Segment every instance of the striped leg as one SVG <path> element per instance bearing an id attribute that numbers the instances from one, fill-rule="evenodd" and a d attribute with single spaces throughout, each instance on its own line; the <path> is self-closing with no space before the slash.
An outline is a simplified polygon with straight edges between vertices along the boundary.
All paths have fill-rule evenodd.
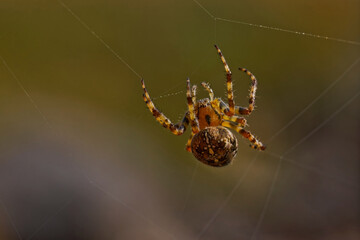
<path id="1" fill-rule="evenodd" d="M 255 102 L 255 96 L 257 88 L 257 81 L 255 77 L 251 72 L 244 68 L 240 68 L 238 69 L 246 73 L 251 78 L 252 82 L 250 90 L 249 103 L 249 104 L 248 108 L 241 107 L 237 106 L 235 108 L 235 114 L 246 115 L 250 115 L 253 110 L 254 110 Z"/>
<path id="2" fill-rule="evenodd" d="M 247 122 L 245 118 L 240 116 L 236 116 L 236 115 L 229 117 L 231 116 L 223 115 L 222 119 L 228 121 L 238 123 L 240 127 L 245 127 L 247 124 Z"/>
<path id="3" fill-rule="evenodd" d="M 243 137 L 248 139 L 251 143 L 250 147 L 255 148 L 253 149 L 265 150 L 266 146 L 256 139 L 254 135 L 253 135 L 248 131 L 247 131 L 236 123 L 225 121 L 223 123 L 222 121 L 222 126 L 227 127 L 233 129 L 241 134 Z"/>
<path id="4" fill-rule="evenodd" d="M 143 98 L 148 108 L 153 115 L 160 124 L 164 127 L 170 130 L 173 134 L 178 135 L 179 135 L 183 134 L 187 127 L 189 123 L 189 114 L 187 113 L 179 124 L 174 124 L 162 113 L 155 107 L 145 87 L 145 84 L 143 78 L 141 81 L 143 90 L 144 90 Z"/>
<path id="5" fill-rule="evenodd" d="M 219 98 L 218 98 L 214 100 L 214 95 L 213 91 L 210 87 L 208 83 L 202 82 L 202 86 L 208 91 L 210 96 L 210 100 L 215 103 L 213 106 L 214 109 L 219 113 L 225 113 L 221 115 L 223 119 L 226 120 L 239 123 L 242 127 L 245 127 L 246 125 L 246 119 L 242 117 L 238 116 L 229 116 L 225 115 L 227 111 L 228 113 L 229 111 L 229 109 L 225 103 Z"/>
<path id="6" fill-rule="evenodd" d="M 191 142 L 194 135 L 193 132 L 192 132 L 187 142 L 186 147 L 186 151 L 191 152 L 192 152 L 191 147 Z"/>
<path id="7" fill-rule="evenodd" d="M 195 85 L 193 85 L 191 89 L 192 97 L 192 103 L 195 104 L 196 104 L 196 98 L 197 86 Z"/>
<path id="8" fill-rule="evenodd" d="M 183 118 L 182 118 L 181 122 L 180 122 L 176 124 L 175 123 L 175 127 L 179 127 L 183 126 L 184 130 L 185 131 L 189 124 L 190 123 L 189 112 L 186 112 Z"/>
<path id="9" fill-rule="evenodd" d="M 195 134 L 194 131 L 192 131 L 190 136 L 187 142 L 186 147 L 186 151 L 191 152 L 192 152 L 191 147 L 191 143 L 192 139 Z M 197 86 L 195 85 L 193 85 L 191 91 L 192 89 L 192 103 L 195 104 L 196 102 L 196 94 Z M 197 121 L 196 117 L 195 115 L 195 120 Z M 199 126 L 198 123 L 197 125 Z M 190 107 L 189 108 L 190 110 Z"/>
<path id="10" fill-rule="evenodd" d="M 233 93 L 232 74 L 228 65 L 221 51 L 216 44 L 215 47 L 220 57 L 222 62 L 223 62 L 226 73 L 227 79 L 227 94 L 229 107 L 229 111 L 225 112 L 226 115 L 230 116 L 234 115 L 235 111 L 235 106 Z"/>
<path id="11" fill-rule="evenodd" d="M 216 98 L 215 100 L 211 101 L 211 104 L 214 109 L 221 113 L 227 114 L 229 112 L 229 108 L 221 98 Z"/>
<path id="12" fill-rule="evenodd" d="M 187 98 L 189 113 L 190 121 L 192 129 L 192 134 L 194 135 L 200 131 L 198 120 L 196 116 L 194 106 L 196 99 L 196 86 L 193 86 L 192 90 L 192 94 L 190 88 L 190 80 L 188 77 L 187 82 Z"/>
<path id="13" fill-rule="evenodd" d="M 211 89 L 209 84 L 204 82 L 201 83 L 204 88 L 208 91 L 210 97 L 210 101 L 213 101 L 214 99 L 214 94 L 212 89 Z"/>
<path id="14" fill-rule="evenodd" d="M 245 127 L 247 123 L 246 119 L 240 116 L 232 115 L 234 116 L 229 116 L 225 115 L 227 111 L 228 112 L 229 111 L 227 106 L 220 98 L 216 98 L 215 100 L 211 102 L 212 106 L 216 111 L 222 115 L 222 119 L 228 121 L 239 123 L 241 127 Z"/>

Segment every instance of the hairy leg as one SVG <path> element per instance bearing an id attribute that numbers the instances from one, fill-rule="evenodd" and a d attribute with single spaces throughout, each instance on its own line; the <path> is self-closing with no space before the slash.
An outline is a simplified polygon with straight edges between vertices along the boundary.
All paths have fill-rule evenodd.
<path id="1" fill-rule="evenodd" d="M 257 140 L 255 136 L 248 131 L 246 130 L 237 123 L 230 122 L 226 121 L 224 121 L 223 123 L 222 121 L 222 126 L 230 128 L 236 131 L 242 135 L 243 137 L 247 139 L 251 142 L 250 147 L 255 148 L 253 149 L 265 150 L 266 146 L 262 144 L 259 140 Z"/>
<path id="2" fill-rule="evenodd" d="M 240 68 L 238 69 L 246 73 L 251 78 L 252 82 L 250 89 L 249 102 L 249 106 L 246 108 L 238 106 L 235 107 L 235 114 L 246 115 L 250 115 L 253 110 L 254 110 L 255 104 L 255 96 L 257 88 L 257 81 L 255 77 L 251 72 L 244 68 Z"/>
<path id="3" fill-rule="evenodd" d="M 189 115 L 187 112 L 181 122 L 177 124 L 173 124 L 167 117 L 156 108 L 149 95 L 149 94 L 146 89 L 145 86 L 144 80 L 141 80 L 143 90 L 144 90 L 143 98 L 148 108 L 158 122 L 164 127 L 170 130 L 173 134 L 178 135 L 179 135 L 183 134 L 187 127 L 189 123 Z"/>
<path id="4" fill-rule="evenodd" d="M 190 80 L 188 77 L 187 82 L 187 100 L 189 112 L 190 121 L 192 129 L 192 132 L 194 135 L 200 131 L 199 124 L 198 120 L 196 116 L 194 106 L 195 104 L 194 99 L 196 102 L 196 88 L 194 85 L 191 93 L 190 86 Z"/>
<path id="5" fill-rule="evenodd" d="M 229 108 L 229 112 L 228 110 L 225 114 L 229 116 L 230 116 L 234 115 L 235 111 L 235 107 L 233 89 L 232 78 L 232 74 L 230 69 L 221 51 L 216 44 L 215 47 L 216 48 L 222 62 L 224 66 L 226 72 L 227 80 L 227 93 Z"/>

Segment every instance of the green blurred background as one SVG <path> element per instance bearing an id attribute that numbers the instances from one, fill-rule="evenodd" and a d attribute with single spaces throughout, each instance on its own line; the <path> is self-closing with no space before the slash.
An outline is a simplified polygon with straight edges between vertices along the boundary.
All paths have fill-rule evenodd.
<path id="1" fill-rule="evenodd" d="M 0 6 L 0 72 L 0 239 L 283 239 L 358 239 L 359 232 L 359 97 L 333 117 L 329 117 L 360 91 L 359 45 L 305 36 L 212 19 L 195 1 L 62 0 L 1 0 Z M 173 135 L 155 121 L 143 102 L 139 74 L 143 77 L 157 107 L 176 123 L 186 111 L 185 82 L 188 76 L 194 85 L 206 81 L 210 83 L 216 95 L 225 98 L 225 79 L 223 67 L 213 46 L 215 42 L 221 48 L 233 72 L 236 104 L 246 105 L 250 80 L 237 69 L 244 66 L 255 74 L 259 82 L 255 113 L 248 117 L 249 129 L 268 145 L 268 151 L 259 154 L 248 146 L 248 142 L 239 137 L 239 152 L 232 165 L 222 168 L 213 168 L 200 163 L 184 149 L 190 132 L 179 137 Z M 360 42 L 359 14 L 360 2 L 351 0 L 337 1 L 272 1 L 198 0 L 210 13 L 217 17 Z M 316 98 L 319 98 L 289 126 L 286 125 Z M 278 173 L 279 157 L 290 149 Z M 207 96 L 200 88 L 198 98 Z M 123 59 L 135 72 L 130 70 L 119 58 Z"/>

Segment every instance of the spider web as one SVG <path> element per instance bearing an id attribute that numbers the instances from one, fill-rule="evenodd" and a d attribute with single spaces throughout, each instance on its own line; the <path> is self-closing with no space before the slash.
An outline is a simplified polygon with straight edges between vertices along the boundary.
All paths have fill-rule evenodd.
<path id="1" fill-rule="evenodd" d="M 233 19 L 220 17 L 225 13 L 232 14 L 230 1 L 224 5 L 208 2 L 173 3 L 175 8 L 181 6 L 201 20 L 191 29 L 204 28 L 202 41 L 193 39 L 185 43 L 187 56 L 175 51 L 179 59 L 194 55 L 196 61 L 188 60 L 188 65 L 166 70 L 163 61 L 176 59 L 168 54 L 157 55 L 160 45 L 155 43 L 154 51 L 148 50 L 151 45 L 143 41 L 136 42 L 142 30 L 128 28 L 127 21 L 120 21 L 119 35 L 114 34 L 113 24 L 108 30 L 99 19 L 115 20 L 117 15 L 125 14 L 124 19 L 136 21 L 121 10 L 128 3 L 108 3 L 108 7 L 96 13 L 93 21 L 87 14 L 103 4 L 93 1 L 84 6 L 77 2 L 59 0 L 47 5 L 40 1 L 35 1 L 42 14 L 33 27 L 52 34 L 64 34 L 66 41 L 46 46 L 40 38 L 32 41 L 36 51 L 61 45 L 70 45 L 72 41 L 84 42 L 79 52 L 106 49 L 117 61 L 110 60 L 103 51 L 89 56 L 99 56 L 106 64 L 96 61 L 90 63 L 111 72 L 106 77 L 110 80 L 102 84 L 104 95 L 94 92 L 94 99 L 79 100 L 71 94 L 87 96 L 98 84 L 99 75 L 78 84 L 63 81 L 64 77 L 82 78 L 81 72 L 88 71 L 78 62 L 57 62 L 56 59 L 79 56 L 68 52 L 49 59 L 64 66 L 72 74 L 55 76 L 38 65 L 46 77 L 54 77 L 52 84 L 70 86 L 67 103 L 55 97 L 64 97 L 49 85 L 33 80 L 38 77 L 20 60 L 21 54 L 12 55 L 13 48 L 25 42 L 11 42 L 22 37 L 11 31 L 3 36 L 6 49 L 1 49 L 2 75 L 7 81 L 2 88 L 10 92 L 17 92 L 10 80 L 14 82 L 41 118 L 37 120 L 31 109 L 19 104 L 19 96 L 11 98 L 7 92 L 3 92 L 4 97 L 13 101 L 2 103 L 4 119 L 1 125 L 10 127 L 3 131 L 2 168 L 1 204 L 4 209 L 0 216 L 5 216 L 4 238 L 27 239 L 58 238 L 68 231 L 62 225 L 68 221 L 67 227 L 81 232 L 71 238 L 172 239 L 294 239 L 298 237 L 353 239 L 358 235 L 358 216 L 353 209 L 358 209 L 357 156 L 358 139 L 352 134 L 358 126 L 359 60 L 358 41 L 278 27 L 278 24 L 262 24 L 240 21 L 237 14 Z M 151 96 L 173 120 L 181 109 L 185 112 L 183 96 L 184 79 L 173 76 L 188 74 L 194 82 L 209 81 L 213 86 L 216 96 L 221 95 L 225 79 L 216 53 L 207 50 L 214 42 L 219 43 L 233 71 L 238 62 L 249 64 L 254 73 L 260 73 L 259 84 L 258 110 L 249 118 L 250 130 L 258 134 L 269 147 L 267 151 L 259 153 L 247 148 L 247 141 L 240 141 L 239 155 L 232 166 L 222 169 L 211 169 L 198 163 L 178 146 L 184 145 L 186 138 L 173 139 L 166 130 L 161 132 L 141 103 L 141 91 L 137 78 L 146 77 Z M 299 58 L 303 56 L 294 50 L 294 46 L 307 53 L 294 67 L 287 63 L 276 68 L 266 68 L 267 63 L 258 57 L 269 54 L 264 41 L 283 40 L 286 45 L 280 55 L 290 51 Z M 134 40 L 134 46 L 145 52 L 143 62 L 139 55 L 115 43 L 120 39 L 124 41 Z M 334 51 L 334 58 L 323 65 L 316 65 L 317 60 L 325 61 L 329 55 L 313 56 L 305 51 Z M 177 32 L 186 33 L 192 23 L 182 17 Z M 245 47 L 260 48 L 258 55 L 244 53 L 244 58 L 236 58 Z M 148 28 L 161 26 L 162 22 L 150 14 L 149 25 L 144 25 L 143 32 Z M 57 17 L 64 26 L 49 28 L 43 22 L 47 17 L 52 24 Z M 118 106 L 129 98 L 141 110 L 133 111 L 130 105 Z M 233 74 L 237 89 L 247 89 L 247 83 L 241 86 L 242 79 Z M 127 6 L 133 11 L 151 7 L 145 3 Z M 11 123 L 29 115 L 31 125 Z M 155 82 L 149 79 L 156 79 L 167 90 L 157 92 Z M 132 79 L 133 83 L 126 83 L 136 94 L 124 90 L 125 79 Z M 174 39 L 166 38 L 164 49 L 170 49 Z M 292 100 L 305 96 L 293 104 L 283 104 L 293 94 Z M 246 35 L 257 41 L 238 43 Z M 238 90 L 235 95 L 238 101 L 247 92 Z M 28 148 L 18 143 L 18 139 L 31 143 Z M 174 24 L 178 21 L 169 14 L 164 16 Z M 22 150 L 21 154 L 8 150 L 15 146 Z M 14 128 L 20 126 L 28 131 L 25 135 Z M 29 196 L 30 200 L 24 203 L 17 196 Z M 145 154 L 138 153 L 131 144 L 136 144 Z M 41 175 L 45 169 L 56 176 Z M 278 79 L 278 82 L 265 83 L 268 78 Z M 88 106 L 100 103 L 101 107 L 94 109 Z M 118 113 L 112 117 L 106 109 Z M 162 145 L 168 138 L 167 151 Z M 34 56 L 37 64 L 45 62 Z M 91 225 L 94 229 L 86 231 L 84 227 Z M 106 143 L 99 146 L 91 145 L 102 141 Z M 165 2 L 154 2 L 156 8 Z M 309 221 L 310 216 L 320 222 Z M 158 61 L 146 62 L 153 57 Z M 73 69 L 71 63 L 81 68 Z M 142 125 L 142 131 L 134 131 Z M 93 127 L 89 135 L 87 127 Z M 145 132 L 153 132 L 152 138 Z M 91 37 L 97 41 L 90 44 Z M 31 18 L 25 15 L 20 20 Z M 92 124 L 98 121 L 105 125 Z M 10 188 L 19 188 L 14 193 Z M 119 145 L 120 151 L 113 151 Z M 262 65 L 267 71 L 261 72 Z"/>

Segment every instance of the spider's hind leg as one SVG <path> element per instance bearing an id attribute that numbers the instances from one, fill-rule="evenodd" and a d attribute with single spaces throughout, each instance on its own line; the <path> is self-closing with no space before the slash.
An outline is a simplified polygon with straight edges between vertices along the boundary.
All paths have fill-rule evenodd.
<path id="1" fill-rule="evenodd" d="M 186 147 L 186 151 L 191 152 L 192 152 L 191 145 L 192 139 L 194 135 L 193 132 L 192 132 L 187 142 Z"/>
<path id="2" fill-rule="evenodd" d="M 143 90 L 144 90 L 143 98 L 148 108 L 158 122 L 166 128 L 170 130 L 173 134 L 178 135 L 179 135 L 183 134 L 187 127 L 189 123 L 189 115 L 187 112 L 181 122 L 177 124 L 173 124 L 167 117 L 156 108 L 149 95 L 145 87 L 145 84 L 143 78 L 141 81 Z"/>
<path id="3" fill-rule="evenodd" d="M 241 134 L 244 138 L 248 139 L 251 143 L 250 147 L 260 150 L 265 150 L 266 146 L 256 139 L 256 137 L 248 131 L 246 130 L 238 124 L 233 122 L 226 121 L 222 121 L 222 126 L 230 128 L 236 131 Z"/>

